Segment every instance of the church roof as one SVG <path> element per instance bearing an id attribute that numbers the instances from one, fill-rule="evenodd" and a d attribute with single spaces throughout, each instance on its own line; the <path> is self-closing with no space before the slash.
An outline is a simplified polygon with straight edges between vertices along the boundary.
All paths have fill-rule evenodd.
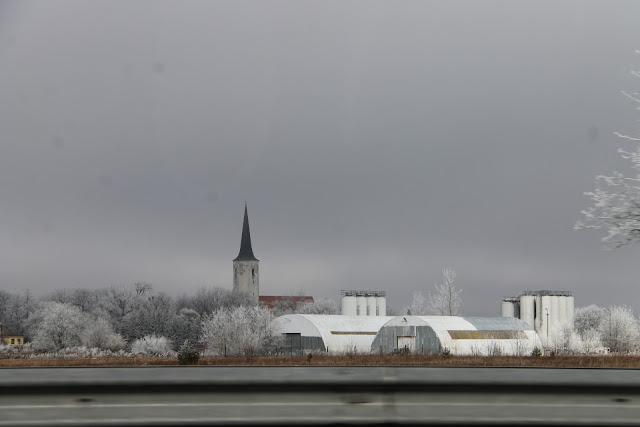
<path id="1" fill-rule="evenodd" d="M 274 308 L 276 303 L 281 301 L 284 302 L 289 302 L 297 304 L 299 303 L 314 302 L 314 298 L 311 296 L 269 296 L 260 295 L 258 301 L 266 306 L 270 309 Z"/>
<path id="2" fill-rule="evenodd" d="M 258 261 L 255 257 L 252 250 L 247 207 L 246 202 L 245 205 L 244 219 L 242 233 L 240 250 L 238 255 L 234 261 Z"/>

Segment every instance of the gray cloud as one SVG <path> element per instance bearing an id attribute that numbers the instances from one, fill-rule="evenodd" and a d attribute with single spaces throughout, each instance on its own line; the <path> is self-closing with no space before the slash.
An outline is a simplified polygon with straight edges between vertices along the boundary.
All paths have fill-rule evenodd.
<path id="1" fill-rule="evenodd" d="M 578 305 L 630 303 L 640 295 L 632 284 L 637 276 L 634 247 L 612 252 L 602 251 L 598 233 L 574 232 L 571 227 L 589 201 L 581 194 L 592 188 L 594 175 L 621 167 L 612 130 L 633 131 L 635 112 L 618 91 L 637 86 L 628 71 L 638 67 L 639 5 L 635 2 L 403 2 L 97 2 L 3 2 L 0 8 L 0 219 L 0 287 L 46 291 L 60 287 L 97 287 L 143 280 L 171 293 L 188 292 L 205 285 L 231 286 L 231 262 L 239 247 L 243 201 L 248 200 L 254 247 L 261 264 L 261 286 L 264 293 L 287 293 L 302 290 L 315 296 L 337 298 L 340 288 L 386 289 L 396 310 L 405 305 L 415 289 L 430 289 L 444 265 L 456 268 L 467 314 L 497 314 L 500 297 L 528 289 L 573 289 Z"/>

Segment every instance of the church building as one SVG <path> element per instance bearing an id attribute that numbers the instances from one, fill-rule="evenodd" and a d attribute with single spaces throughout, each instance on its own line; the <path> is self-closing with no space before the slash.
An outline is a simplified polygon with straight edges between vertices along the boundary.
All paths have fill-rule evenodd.
<path id="1" fill-rule="evenodd" d="M 233 292 L 237 294 L 244 294 L 250 297 L 256 304 L 260 303 L 270 309 L 272 309 L 278 306 L 296 307 L 300 304 L 315 302 L 312 296 L 260 296 L 259 289 L 259 261 L 253 254 L 250 231 L 247 206 L 245 202 L 245 207 L 240 250 L 238 255 L 233 261 Z"/>

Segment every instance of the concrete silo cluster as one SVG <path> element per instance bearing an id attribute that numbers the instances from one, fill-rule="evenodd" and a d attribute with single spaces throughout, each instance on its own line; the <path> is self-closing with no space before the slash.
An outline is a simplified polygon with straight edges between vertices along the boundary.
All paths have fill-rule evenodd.
<path id="1" fill-rule="evenodd" d="M 341 314 L 347 316 L 386 316 L 386 291 L 368 291 L 346 290 L 341 290 Z"/>
<path id="2" fill-rule="evenodd" d="M 574 316 L 574 298 L 570 292 L 566 291 L 555 291 L 544 290 L 540 291 L 526 291 L 517 297 L 504 297 L 502 303 L 502 317 L 513 317 L 518 318 L 533 327 L 543 340 L 545 342 L 551 332 L 556 325 L 568 324 L 573 328 Z"/>

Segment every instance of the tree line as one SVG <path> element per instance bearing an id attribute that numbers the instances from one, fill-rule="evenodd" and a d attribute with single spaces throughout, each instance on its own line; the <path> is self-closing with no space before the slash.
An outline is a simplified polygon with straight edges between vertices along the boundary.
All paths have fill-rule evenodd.
<path id="1" fill-rule="evenodd" d="M 315 302 L 302 302 L 293 297 L 277 301 L 271 310 L 254 302 L 248 298 L 219 287 L 201 288 L 193 294 L 174 297 L 162 292 L 154 292 L 151 284 L 140 282 L 132 285 L 111 287 L 100 289 L 60 289 L 36 299 L 31 292 L 11 293 L 0 289 L 0 320 L 5 332 L 22 335 L 35 351 L 57 352 L 66 348 L 83 347 L 116 351 L 125 350 L 140 353 L 164 355 L 174 352 L 187 340 L 193 343 L 202 343 L 212 354 L 262 354 L 278 346 L 279 335 L 269 325 L 274 317 L 288 313 L 337 314 L 338 310 L 335 301 L 322 299 Z"/>

